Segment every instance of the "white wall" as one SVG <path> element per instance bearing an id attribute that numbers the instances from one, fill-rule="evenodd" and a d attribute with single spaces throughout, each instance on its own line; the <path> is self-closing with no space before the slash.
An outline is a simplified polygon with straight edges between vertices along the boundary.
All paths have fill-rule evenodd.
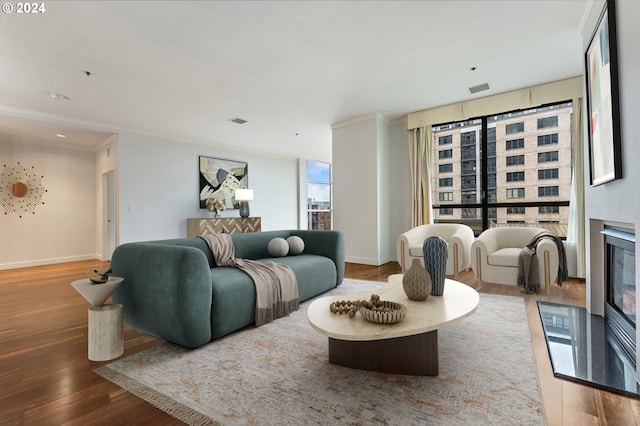
<path id="1" fill-rule="evenodd" d="M 585 209 L 587 224 L 586 235 L 590 235 L 590 226 L 599 224 L 605 221 L 618 222 L 630 225 L 636 229 L 640 229 L 640 196 L 638 192 L 640 185 L 640 167 L 636 164 L 640 158 L 640 146 L 637 142 L 637 119 L 640 115 L 640 88 L 637 84 L 637 80 L 640 75 L 640 57 L 636 48 L 640 43 L 640 31 L 637 26 L 637 18 L 640 14 L 640 2 L 632 1 L 617 1 L 617 20 L 621 134 L 623 179 L 590 188 L 588 174 L 590 169 L 588 151 L 588 131 L 585 112 L 585 153 L 584 157 L 585 171 Z M 602 278 L 598 272 L 590 270 L 593 262 L 599 265 L 603 259 L 595 258 L 587 249 L 587 284 L 591 290 L 587 298 L 594 298 L 593 304 L 602 302 Z M 600 1 L 594 5 L 591 19 L 592 25 L 587 26 L 583 34 L 585 52 L 603 5 Z M 589 244 L 600 245 L 598 241 L 593 242 L 589 240 Z M 640 262 L 640 258 L 636 257 L 636 262 Z"/>
<path id="2" fill-rule="evenodd" d="M 254 200 L 250 202 L 251 216 L 262 216 L 262 230 L 298 229 L 298 160 L 272 157 L 222 148 L 180 142 L 143 135 L 120 133 L 118 142 L 119 156 L 118 176 L 119 182 L 118 206 L 119 218 L 119 243 L 182 237 L 186 236 L 187 218 L 210 217 L 210 213 L 199 207 L 198 155 L 248 162 L 249 187 L 254 190 Z M 239 210 L 226 210 L 221 216 L 239 216 Z"/>
<path id="3" fill-rule="evenodd" d="M 378 238 L 377 137 L 377 117 L 366 119 L 334 128 L 332 134 L 332 149 L 334 209 L 334 229 L 344 232 L 346 248 L 346 258 L 348 262 L 378 265 Z"/>
<path id="4" fill-rule="evenodd" d="M 42 182 L 47 191 L 43 197 L 44 205 L 38 207 L 34 214 L 27 214 L 20 218 L 14 213 L 6 214 L 0 213 L 0 269 L 6 269 L 95 258 L 97 254 L 95 235 L 96 221 L 96 205 L 95 201 L 96 181 L 94 153 L 81 150 L 8 141 L 1 141 L 0 146 L 0 157 L 3 165 L 14 166 L 18 163 L 28 168 L 35 167 L 34 172 L 45 177 Z"/>
<path id="5" fill-rule="evenodd" d="M 38 208 L 35 215 L 27 215 L 20 219 L 16 214 L 0 215 L 0 269 L 7 269 L 88 259 L 102 259 L 104 247 L 104 189 L 103 174 L 111 170 L 116 171 L 117 195 L 118 243 L 180 237 L 186 237 L 186 219 L 192 217 L 210 217 L 210 213 L 199 207 L 198 156 L 203 155 L 249 162 L 249 187 L 253 188 L 255 199 L 250 202 L 251 216 L 262 216 L 262 230 L 298 229 L 298 163 L 296 159 L 273 157 L 228 149 L 179 142 L 155 137 L 121 133 L 117 139 L 108 141 L 96 152 L 11 142 L 0 142 L 0 156 L 3 164 L 14 165 L 19 161 L 44 175 L 43 183 L 47 191 L 43 199 L 46 204 Z M 222 216 L 239 216 L 238 210 L 227 210 Z"/>
<path id="6" fill-rule="evenodd" d="M 637 48 L 640 44 L 640 31 L 637 25 L 637 18 L 640 14 L 640 2 L 632 0 L 618 0 L 616 4 L 617 10 L 618 60 L 619 70 L 620 114 L 623 179 L 595 187 L 589 187 L 588 129 L 585 122 L 584 132 L 585 138 L 585 205 L 587 246 L 586 262 L 587 308 L 594 314 L 603 315 L 604 294 L 603 259 L 603 241 L 599 233 L 605 223 L 616 223 L 625 225 L 635 229 L 637 233 L 640 228 L 640 195 L 638 191 L 640 184 L 640 167 L 636 164 L 640 158 L 640 145 L 637 141 L 638 128 L 637 119 L 640 115 L 640 86 L 636 83 L 640 72 L 640 56 Z M 604 3 L 598 0 L 594 5 L 588 24 L 583 32 L 584 52 L 586 50 Z M 640 257 L 636 255 L 636 271 L 640 271 Z M 636 293 L 636 306 L 640 306 L 640 292 Z M 640 326 L 637 330 L 637 341 L 640 345 Z M 640 365 L 640 351 L 637 351 L 637 365 Z M 636 286 L 640 281 L 640 277 L 636 276 Z M 587 116 L 585 103 L 585 121 Z"/>
<path id="7" fill-rule="evenodd" d="M 332 141 L 334 188 L 334 229 L 342 231 L 345 235 L 347 261 L 360 264 L 379 265 L 396 260 L 395 243 L 398 235 L 409 228 L 411 207 L 408 146 L 405 121 L 389 125 L 383 117 L 376 114 L 333 125 Z"/>

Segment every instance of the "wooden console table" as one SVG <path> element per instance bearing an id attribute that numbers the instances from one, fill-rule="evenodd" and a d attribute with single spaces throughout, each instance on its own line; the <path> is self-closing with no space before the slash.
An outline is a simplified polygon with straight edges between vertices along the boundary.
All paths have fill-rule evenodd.
<path id="1" fill-rule="evenodd" d="M 219 233 L 225 233 L 232 234 L 254 232 L 261 232 L 261 217 L 249 217 L 245 218 L 239 217 L 231 218 L 187 218 L 187 237 L 195 237 L 202 234 Z"/>

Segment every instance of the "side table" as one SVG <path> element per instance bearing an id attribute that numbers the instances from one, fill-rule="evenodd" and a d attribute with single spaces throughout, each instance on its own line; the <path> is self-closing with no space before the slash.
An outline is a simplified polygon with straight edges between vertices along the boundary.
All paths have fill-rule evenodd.
<path id="1" fill-rule="evenodd" d="M 92 305 L 88 312 L 88 359 L 94 361 L 105 361 L 114 359 L 122 355 L 124 351 L 123 322 L 123 306 L 119 304 L 103 304 L 123 281 L 122 277 L 109 277 L 107 282 L 99 284 L 92 283 L 88 278 L 71 282 L 71 285 Z"/>

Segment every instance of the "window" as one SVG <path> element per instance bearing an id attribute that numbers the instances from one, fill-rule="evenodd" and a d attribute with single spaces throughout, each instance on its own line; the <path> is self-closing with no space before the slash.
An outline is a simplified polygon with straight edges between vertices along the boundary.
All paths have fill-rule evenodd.
<path id="1" fill-rule="evenodd" d="M 525 163 L 525 156 L 523 155 L 518 155 L 514 156 L 507 156 L 506 159 L 506 164 L 507 166 L 520 165 L 524 165 Z"/>
<path id="2" fill-rule="evenodd" d="M 446 150 L 440 150 L 438 154 L 439 155 L 439 159 L 452 158 L 453 156 L 453 151 L 452 149 L 448 149 Z"/>
<path id="3" fill-rule="evenodd" d="M 444 173 L 453 172 L 453 165 L 452 163 L 449 163 L 445 164 L 440 164 L 439 167 L 439 173 Z"/>
<path id="4" fill-rule="evenodd" d="M 438 124 L 432 127 L 433 141 L 431 156 L 431 194 L 434 221 L 464 223 L 470 226 L 476 235 L 490 227 L 506 226 L 508 221 L 515 220 L 528 226 L 534 226 L 542 220 L 554 220 L 560 222 L 552 228 L 561 238 L 566 236 L 569 214 L 569 198 L 571 182 L 571 119 L 573 112 L 571 101 L 557 104 L 501 113 L 452 123 Z M 445 135 L 447 143 L 441 147 L 438 142 Z M 550 127 L 537 130 L 539 119 L 543 119 L 539 125 Z"/>
<path id="5" fill-rule="evenodd" d="M 442 136 L 438 137 L 438 143 L 439 145 L 443 145 L 452 144 L 453 139 L 452 136 L 452 135 L 444 135 L 446 136 Z"/>
<path id="6" fill-rule="evenodd" d="M 453 192 L 440 192 L 439 195 L 439 201 L 453 201 Z"/>
<path id="7" fill-rule="evenodd" d="M 520 139 L 508 140 L 506 142 L 506 150 L 521 149 L 525 148 L 524 147 L 524 140 L 525 139 L 521 138 Z"/>
<path id="8" fill-rule="evenodd" d="M 538 141 L 538 146 L 541 146 L 554 144 L 558 144 L 558 133 L 553 133 L 555 134 L 540 135 L 537 137 Z"/>
<path id="9" fill-rule="evenodd" d="M 524 181 L 525 179 L 525 172 L 523 171 L 520 171 L 516 172 L 507 172 L 506 175 L 506 181 L 509 182 L 515 182 Z"/>
<path id="10" fill-rule="evenodd" d="M 475 189 L 476 187 L 476 176 L 474 175 L 470 175 L 466 176 L 463 176 L 462 179 L 461 186 L 463 190 L 470 189 Z"/>
<path id="11" fill-rule="evenodd" d="M 472 132 L 467 132 L 461 133 L 461 145 L 464 146 L 472 145 L 475 149 L 476 141 L 476 132 L 474 131 L 470 131 Z"/>
<path id="12" fill-rule="evenodd" d="M 540 206 L 538 209 L 539 213 L 542 214 L 558 214 L 560 210 L 559 206 Z"/>
<path id="13" fill-rule="evenodd" d="M 525 214 L 525 207 L 508 207 L 507 210 L 507 214 Z"/>
<path id="14" fill-rule="evenodd" d="M 558 116 L 554 116 L 550 117 L 540 118 L 537 121 L 537 127 L 538 129 L 542 129 L 552 127 L 557 127 L 558 125 Z"/>
<path id="15" fill-rule="evenodd" d="M 461 159 L 464 160 L 474 160 L 476 157 L 476 153 L 477 151 L 475 146 L 462 146 L 461 149 Z"/>
<path id="16" fill-rule="evenodd" d="M 332 199 L 331 164 L 317 161 L 307 160 L 307 198 L 308 230 L 332 230 Z"/>
<path id="17" fill-rule="evenodd" d="M 512 134 L 517 133 L 524 132 L 524 122 L 517 122 L 519 123 L 515 123 L 507 124 L 505 127 L 505 133 L 508 134 Z"/>
<path id="18" fill-rule="evenodd" d="M 525 196 L 525 188 L 510 188 L 506 189 L 506 196 L 508 199 L 515 198 L 524 198 Z"/>
<path id="19" fill-rule="evenodd" d="M 559 194 L 559 186 L 540 186 L 542 187 L 538 187 L 538 196 L 541 197 L 554 196 L 558 196 Z"/>
<path id="20" fill-rule="evenodd" d="M 558 151 L 546 151 L 548 152 L 544 152 L 538 153 L 538 163 L 549 162 L 554 161 L 558 161 Z"/>
<path id="21" fill-rule="evenodd" d="M 558 175 L 559 169 L 557 168 L 554 168 L 550 169 L 542 169 L 538 170 L 538 180 L 554 179 L 558 179 L 559 173 Z"/>

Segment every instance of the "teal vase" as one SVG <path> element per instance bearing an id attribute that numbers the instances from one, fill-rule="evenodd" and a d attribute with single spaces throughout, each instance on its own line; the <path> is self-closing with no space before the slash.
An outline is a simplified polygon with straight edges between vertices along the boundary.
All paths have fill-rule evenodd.
<path id="1" fill-rule="evenodd" d="M 436 296 L 442 296 L 444 291 L 447 258 L 448 254 L 446 241 L 440 237 L 432 236 L 424 240 L 423 247 L 423 256 L 425 268 L 431 277 L 432 284 L 431 295 Z"/>

